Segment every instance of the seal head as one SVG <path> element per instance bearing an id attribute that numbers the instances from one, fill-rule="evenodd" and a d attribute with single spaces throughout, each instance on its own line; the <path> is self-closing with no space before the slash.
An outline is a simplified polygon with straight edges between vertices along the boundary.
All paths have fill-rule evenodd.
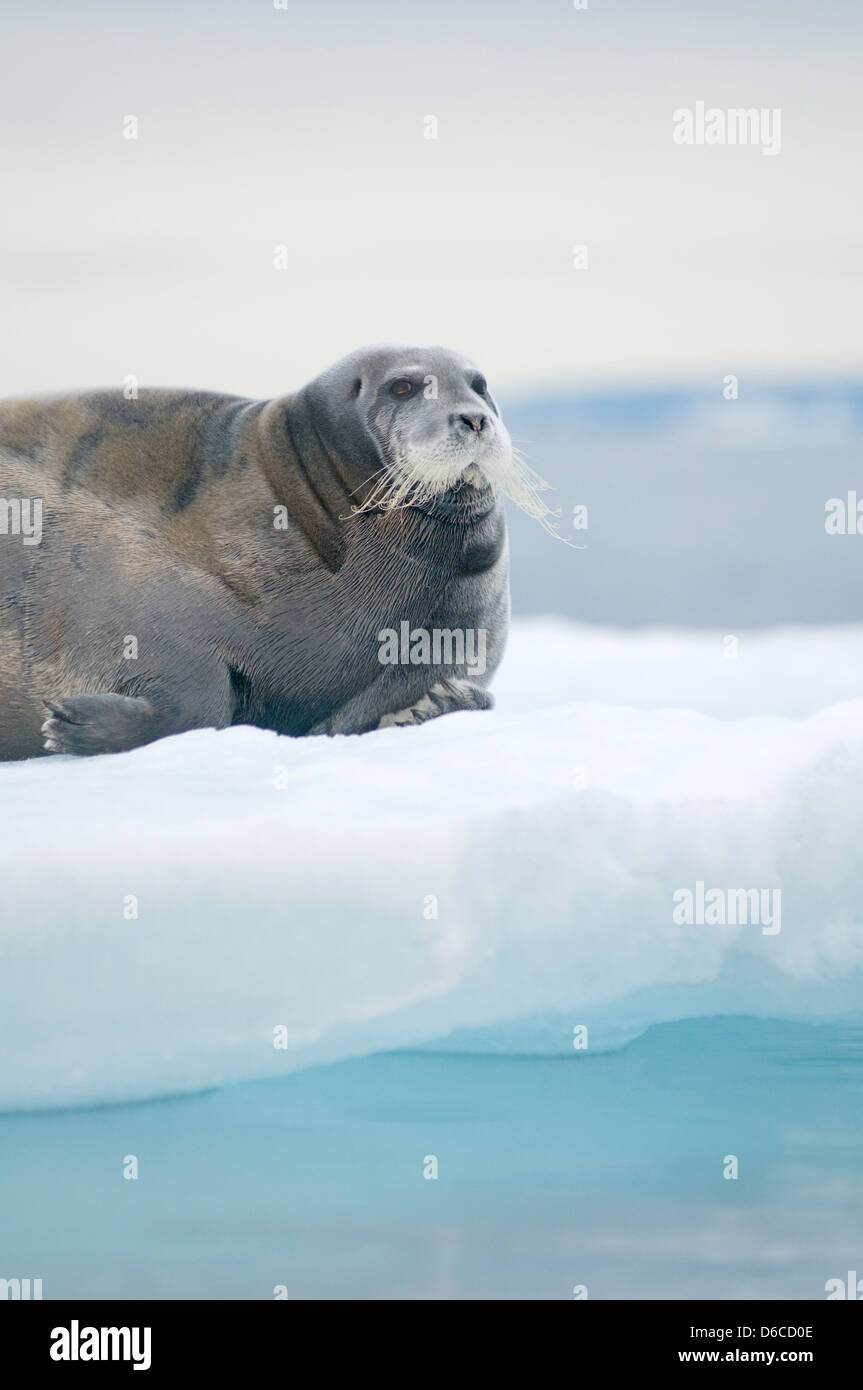
<path id="1" fill-rule="evenodd" d="M 511 441 L 483 372 L 470 358 L 444 348 L 404 344 L 381 344 L 352 353 L 323 372 L 294 398 L 299 412 L 307 405 L 325 441 L 330 441 L 342 457 L 348 457 L 359 479 L 352 490 L 353 510 L 369 511 L 416 507 L 438 514 L 479 514 L 493 505 L 492 489 L 504 481 L 512 458 Z"/>

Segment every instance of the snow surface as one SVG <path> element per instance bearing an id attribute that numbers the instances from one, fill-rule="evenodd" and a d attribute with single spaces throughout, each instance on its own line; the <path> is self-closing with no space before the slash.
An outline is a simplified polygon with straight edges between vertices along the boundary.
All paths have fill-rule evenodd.
<path id="1" fill-rule="evenodd" d="M 619 1045 L 656 1021 L 726 1012 L 818 1021 L 859 1018 L 863 992 L 863 626 L 744 634 L 736 660 L 725 657 L 723 633 L 617 632 L 545 620 L 516 625 L 496 688 L 498 708 L 355 738 L 292 740 L 251 728 L 190 733 L 120 756 L 83 760 L 56 758 L 0 766 L 2 924 L 0 928 L 0 1108 L 29 1108 L 161 1096 L 386 1048 L 410 1046 L 572 1054 L 573 1028 L 587 1025 L 591 1049 Z M 701 881 L 709 888 L 782 888 L 782 930 L 769 937 L 756 926 L 679 925 L 672 920 L 673 893 Z M 277 1027 L 288 1029 L 287 1049 L 273 1046 Z"/>

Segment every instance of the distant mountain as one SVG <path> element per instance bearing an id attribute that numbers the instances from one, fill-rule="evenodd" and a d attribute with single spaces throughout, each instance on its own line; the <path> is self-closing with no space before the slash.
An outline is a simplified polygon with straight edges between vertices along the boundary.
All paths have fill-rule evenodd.
<path id="1" fill-rule="evenodd" d="M 556 490 L 549 498 L 562 508 L 561 534 L 584 550 L 570 549 L 550 537 L 535 523 L 510 507 L 513 607 L 516 614 L 556 613 L 587 621 L 627 625 L 671 624 L 718 627 L 732 633 L 738 628 L 794 622 L 859 621 L 863 616 L 863 518 L 859 534 L 827 534 L 827 502 L 857 493 L 863 505 L 863 384 L 740 387 L 739 399 L 723 399 L 721 383 L 712 395 L 690 389 L 550 395 L 504 405 L 508 425 L 525 458 Z M 588 529 L 573 530 L 574 507 L 588 508 Z"/>

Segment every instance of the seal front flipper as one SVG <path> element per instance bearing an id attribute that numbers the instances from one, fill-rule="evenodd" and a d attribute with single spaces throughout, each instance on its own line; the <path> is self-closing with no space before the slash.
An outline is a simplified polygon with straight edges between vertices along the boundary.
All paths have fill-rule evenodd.
<path id="1" fill-rule="evenodd" d="M 463 679 L 451 679 L 438 682 L 419 701 L 403 709 L 383 715 L 376 727 L 380 729 L 392 727 L 401 727 L 420 724 L 448 713 L 471 710 L 487 710 L 493 707 L 494 699 L 490 692 Z"/>
<path id="2" fill-rule="evenodd" d="M 470 710 L 486 710 L 493 707 L 495 700 L 489 691 L 465 679 L 455 678 L 438 681 L 423 695 L 405 707 L 387 711 L 384 698 L 384 677 L 309 730 L 309 736 L 365 733 L 384 728 L 419 724 L 448 713 Z"/>
<path id="3" fill-rule="evenodd" d="M 46 752 L 86 756 L 125 751 L 148 743 L 173 732 L 183 732 L 182 728 L 170 728 L 147 699 L 107 693 L 62 698 L 43 702 L 48 715 L 41 727 Z"/>

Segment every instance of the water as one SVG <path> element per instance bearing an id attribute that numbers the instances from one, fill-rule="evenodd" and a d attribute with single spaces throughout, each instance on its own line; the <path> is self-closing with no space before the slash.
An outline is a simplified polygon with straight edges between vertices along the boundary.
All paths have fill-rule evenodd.
<path id="1" fill-rule="evenodd" d="M 587 1285 L 590 1298 L 823 1298 L 826 1280 L 863 1266 L 863 1210 L 860 1177 L 863 1154 L 863 1030 L 735 1018 L 714 1018 L 658 1025 L 617 1053 L 554 1058 L 388 1053 L 182 1099 L 0 1118 L 2 1276 L 42 1278 L 44 1298 L 272 1298 L 276 1285 L 286 1285 L 290 1298 L 570 1299 L 575 1285 Z M 739 1178 L 723 1178 L 725 1156 L 737 1155 Z M 138 1157 L 138 1181 L 123 1179 L 124 1160 Z M 438 1160 L 437 1180 L 422 1176 L 431 1155 Z"/>

